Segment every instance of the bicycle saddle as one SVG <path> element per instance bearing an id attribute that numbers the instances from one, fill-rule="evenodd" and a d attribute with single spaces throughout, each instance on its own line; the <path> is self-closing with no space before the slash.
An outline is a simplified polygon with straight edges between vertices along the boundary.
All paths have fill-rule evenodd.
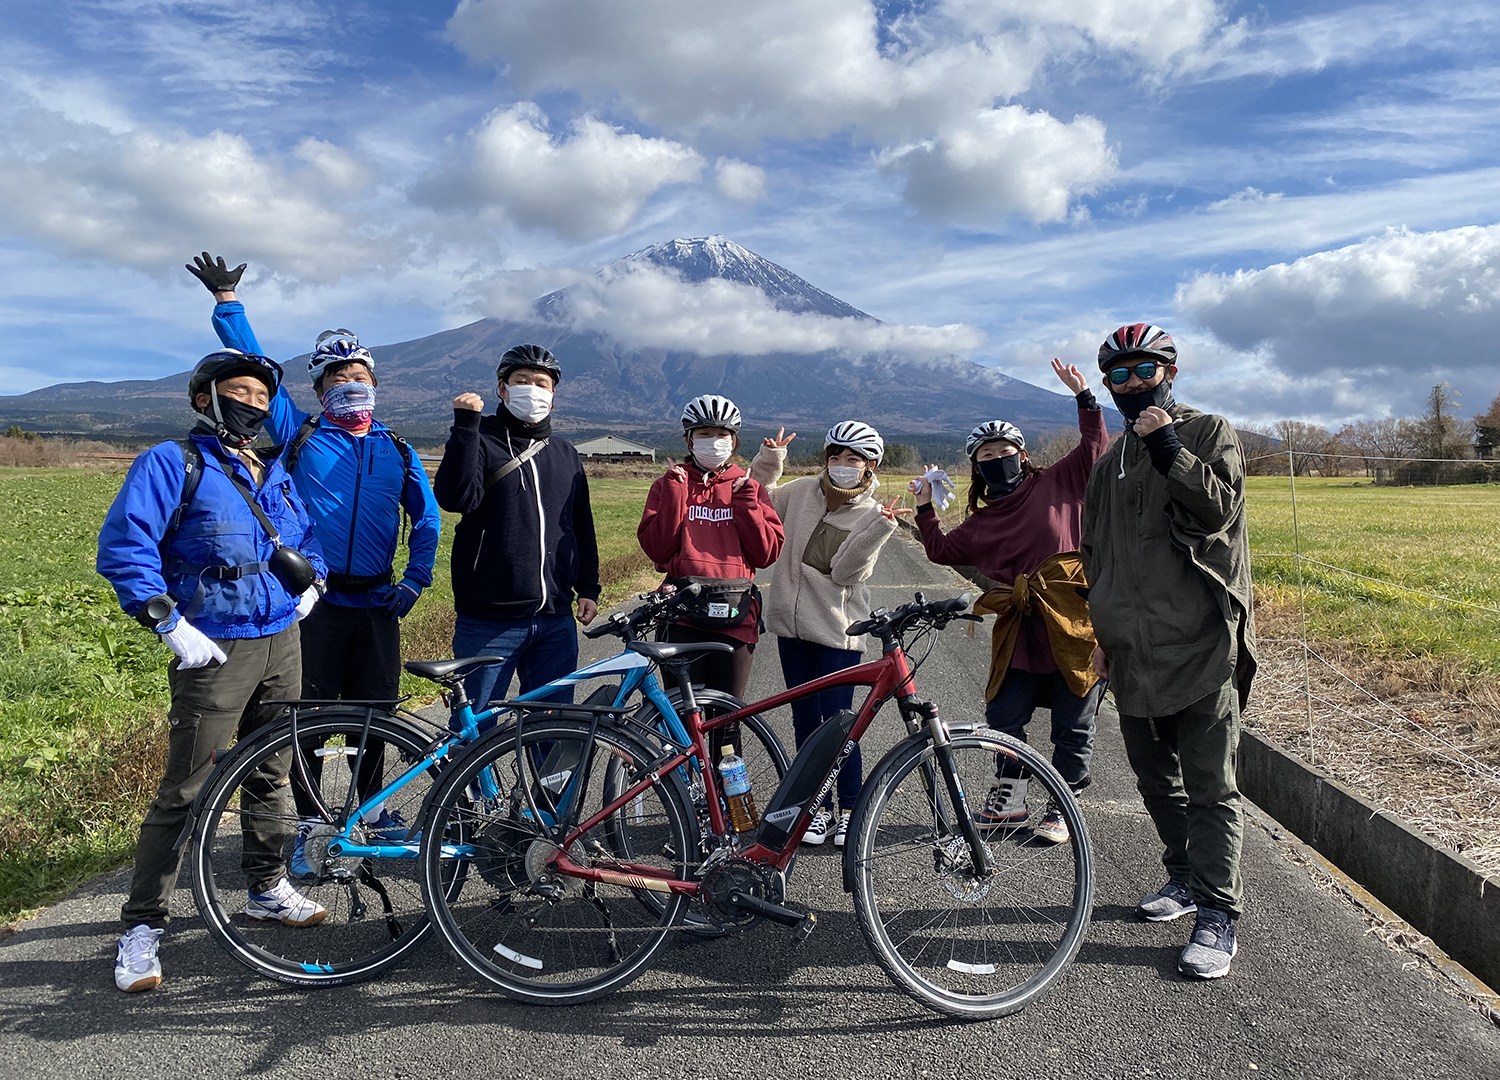
<path id="1" fill-rule="evenodd" d="M 734 652 L 733 646 L 720 642 L 681 642 L 673 643 L 640 641 L 626 642 L 626 648 L 636 652 L 658 663 L 662 663 L 681 658 L 691 659 L 694 655 L 707 652 Z"/>
<path id="2" fill-rule="evenodd" d="M 403 664 L 404 669 L 417 676 L 435 681 L 441 681 L 445 678 L 470 668 L 504 662 L 506 658 L 495 656 L 479 656 L 473 657 L 431 661 L 408 661 Z"/>

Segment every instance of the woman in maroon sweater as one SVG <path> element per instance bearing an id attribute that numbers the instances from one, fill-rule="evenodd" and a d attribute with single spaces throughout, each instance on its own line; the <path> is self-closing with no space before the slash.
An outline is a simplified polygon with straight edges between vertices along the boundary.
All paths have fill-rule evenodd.
<path id="1" fill-rule="evenodd" d="M 973 429 L 966 448 L 973 466 L 968 516 L 954 531 L 944 534 L 933 508 L 931 486 L 924 478 L 918 486 L 916 521 L 929 559 L 939 564 L 969 566 L 1005 587 L 1013 585 L 1018 575 L 1031 575 L 1051 557 L 1079 549 L 1082 509 L 1088 476 L 1109 443 L 1102 413 L 1078 368 L 1052 360 L 1053 371 L 1077 395 L 1081 444 L 1055 465 L 1039 469 L 1029 462 L 1022 433 L 1011 424 L 995 420 Z M 1103 685 L 1095 683 L 1084 696 L 1073 693 L 1059 671 L 1043 618 L 1036 613 L 1023 616 L 1003 681 L 985 709 L 989 725 L 1024 741 L 1026 725 L 1038 705 L 1051 708 L 1054 766 L 1076 792 L 1087 785 L 1094 730 L 1094 716 Z M 990 827 L 1027 823 L 1026 778 L 1004 758 L 997 769 L 997 782 L 975 820 Z M 1039 838 L 1060 843 L 1069 836 L 1060 813 L 1050 807 L 1034 831 Z"/>

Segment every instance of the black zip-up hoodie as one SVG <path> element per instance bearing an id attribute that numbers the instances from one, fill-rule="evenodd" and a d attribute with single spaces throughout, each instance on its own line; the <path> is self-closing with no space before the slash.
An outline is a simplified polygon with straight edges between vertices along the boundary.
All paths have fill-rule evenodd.
<path id="1" fill-rule="evenodd" d="M 485 621 L 571 613 L 574 596 L 596 600 L 600 593 L 598 553 L 586 477 L 576 450 L 567 440 L 551 435 L 550 418 L 532 426 L 519 421 L 502 403 L 494 416 L 459 408 L 432 489 L 441 508 L 463 515 L 455 532 L 451 566 L 456 613 Z M 536 441 L 551 438 L 546 447 L 486 491 L 486 478 Z"/>

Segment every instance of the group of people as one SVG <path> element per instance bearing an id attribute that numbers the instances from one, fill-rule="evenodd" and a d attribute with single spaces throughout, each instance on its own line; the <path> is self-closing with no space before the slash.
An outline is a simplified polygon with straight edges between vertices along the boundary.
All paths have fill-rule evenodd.
<path id="1" fill-rule="evenodd" d="M 1081 444 L 1055 465 L 1035 466 L 1019 428 L 998 419 L 974 427 L 965 444 L 971 475 L 963 521 L 946 532 L 933 505 L 951 497 L 952 482 L 935 466 L 910 483 L 915 511 L 880 491 L 885 442 L 871 424 L 847 419 L 826 432 L 818 474 L 782 481 L 792 432 L 764 438 L 747 470 L 737 464 L 743 416 L 731 400 L 712 393 L 692 398 L 680 414 L 686 453 L 651 485 L 637 532 L 642 549 L 669 584 L 698 586 L 666 638 L 730 644 L 695 661 L 695 682 L 743 698 L 760 633 L 772 632 L 788 688 L 859 663 L 863 642 L 845 633 L 872 610 L 868 580 L 901 515 L 911 515 L 931 561 L 970 569 L 991 584 L 975 611 L 995 615 L 985 713 L 990 726 L 1021 739 L 1036 708 L 1050 709 L 1054 767 L 1075 792 L 1088 786 L 1100 696 L 1110 686 L 1139 789 L 1165 848 L 1166 883 L 1139 901 L 1139 915 L 1157 922 L 1197 913 L 1179 970 L 1208 979 L 1229 973 L 1242 906 L 1240 798 L 1233 773 L 1240 714 L 1255 666 L 1241 452 L 1228 422 L 1175 403 L 1176 345 L 1160 328 L 1138 323 L 1115 331 L 1098 350 L 1104 387 L 1127 422 L 1125 436 L 1110 445 L 1103 412 L 1080 370 L 1053 360 L 1053 371 L 1077 398 Z M 474 392 L 455 398 L 453 427 L 432 485 L 408 443 L 374 417 L 378 382 L 374 357 L 344 328 L 319 335 L 308 368 L 321 412 L 301 413 L 283 385 L 281 367 L 262 353 L 236 292 L 243 271 L 205 253 L 187 267 L 214 295 L 213 325 L 223 346 L 195 366 L 187 389 L 197 422 L 185 439 L 163 443 L 138 456 L 101 529 L 97 564 L 126 610 L 171 648 L 168 756 L 162 780 L 141 829 L 114 972 L 118 988 L 132 993 L 161 983 L 159 947 L 183 854 L 175 844 L 218 750 L 274 717 L 273 700 L 394 700 L 400 676 L 400 623 L 432 581 L 442 508 L 461 516 L 453 540 L 454 655 L 505 657 L 471 675 L 467 691 L 477 707 L 509 691 L 531 692 L 577 668 L 578 628 L 598 615 L 599 561 L 586 472 L 575 449 L 550 426 L 563 367 L 547 348 L 518 344 L 499 359 L 494 411 Z M 318 823 L 314 801 L 283 765 L 257 780 L 272 798 L 287 786 L 302 823 L 287 855 L 287 835 L 246 826 L 249 918 L 311 928 L 328 913 L 301 892 L 303 836 Z M 1029 829 L 1036 843 L 1068 842 L 1067 823 L 1054 805 L 1032 813 L 1023 772 L 1000 758 L 993 786 L 972 813 L 984 830 Z M 863 775 L 856 747 L 803 840 L 843 846 Z M 853 688 L 838 688 L 793 703 L 796 747 L 852 703 Z M 368 832 L 405 836 L 411 823 L 377 805 L 362 823 Z M 365 801 L 382 786 L 378 746 L 356 780 Z M 393 562 L 408 528 L 408 560 L 399 573 Z M 275 448 L 254 447 L 267 426 Z M 763 595 L 754 578 L 773 570 Z"/>

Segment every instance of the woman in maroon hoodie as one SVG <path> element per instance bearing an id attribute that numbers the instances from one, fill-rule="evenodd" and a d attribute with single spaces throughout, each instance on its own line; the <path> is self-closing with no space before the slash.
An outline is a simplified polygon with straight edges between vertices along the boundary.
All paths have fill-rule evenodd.
<path id="1" fill-rule="evenodd" d="M 693 678 L 710 688 L 743 698 L 759 628 L 759 603 L 751 587 L 755 571 L 774 564 L 784 540 L 782 525 L 762 487 L 729 460 L 739 445 L 741 414 L 731 401 L 718 395 L 700 395 L 686 405 L 681 418 L 689 454 L 683 465 L 674 466 L 652 484 L 638 531 L 640 545 L 655 567 L 680 587 L 696 582 L 704 587 L 691 618 L 667 628 L 668 641 L 720 641 L 734 646 L 734 653 L 707 653 L 693 665 Z"/>
<path id="2" fill-rule="evenodd" d="M 931 484 L 924 478 L 918 485 L 916 521 L 929 559 L 939 564 L 969 566 L 1001 585 L 999 601 L 1020 624 L 1011 628 L 1008 663 L 998 647 L 987 694 L 986 720 L 993 727 L 1024 741 L 1026 724 L 1037 706 L 1051 708 L 1054 766 L 1076 792 L 1088 784 L 1096 707 L 1103 688 L 1080 657 L 1092 653 L 1092 631 L 1085 614 L 1073 621 L 1046 618 L 1041 599 L 1028 591 L 1051 583 L 1075 607 L 1083 608 L 1071 583 L 1083 581 L 1076 553 L 1081 537 L 1082 506 L 1089 473 L 1108 445 L 1103 415 L 1078 368 L 1052 360 L 1053 371 L 1077 397 L 1081 444 L 1060 461 L 1039 469 L 1028 460 L 1023 434 L 1012 424 L 994 420 L 973 429 L 966 443 L 973 473 L 965 521 L 945 535 L 933 510 Z M 1027 780 L 1006 758 L 997 761 L 997 782 L 975 820 L 985 826 L 1016 826 L 1028 823 Z M 1060 843 L 1069 837 L 1061 813 L 1050 805 L 1033 831 L 1039 839 Z M 1061 633 L 1068 657 L 1060 668 L 1061 649 L 1054 649 Z"/>

